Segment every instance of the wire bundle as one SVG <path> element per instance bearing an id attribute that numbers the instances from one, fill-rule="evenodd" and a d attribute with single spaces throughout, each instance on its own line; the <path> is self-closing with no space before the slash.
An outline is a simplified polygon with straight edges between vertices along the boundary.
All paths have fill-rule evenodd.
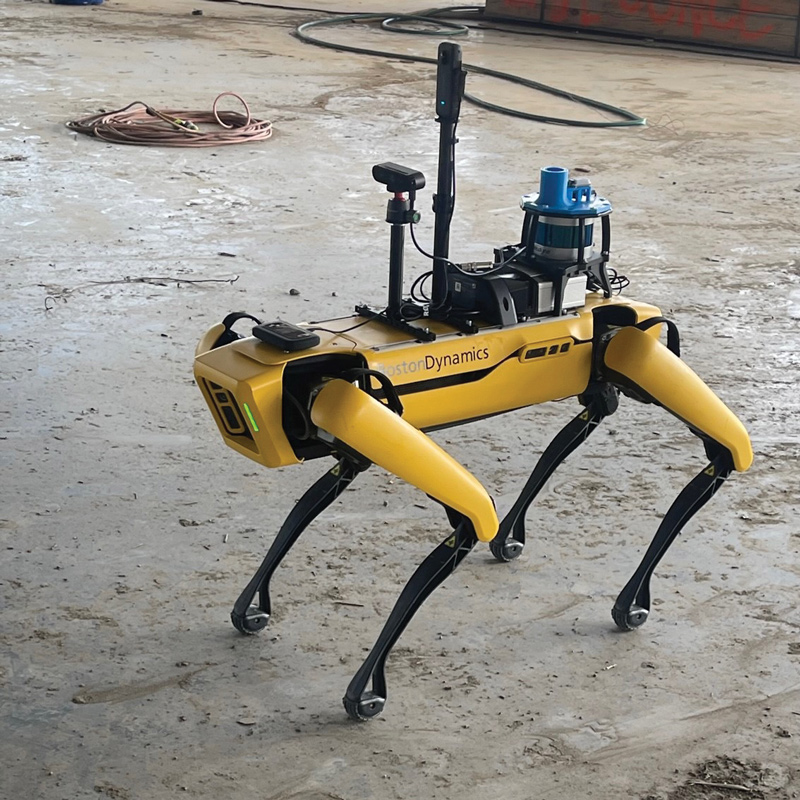
<path id="1" fill-rule="evenodd" d="M 136 101 L 118 110 L 101 113 L 66 123 L 69 129 L 113 143 L 167 147 L 207 147 L 265 140 L 272 136 L 272 122 L 252 118 L 248 104 L 242 97 L 232 92 L 224 92 L 215 98 L 211 111 L 158 110 L 140 101 Z M 220 99 L 227 96 L 234 97 L 242 103 L 246 112 L 219 111 L 217 107 Z M 200 125 L 215 125 L 213 129 L 200 129 Z"/>

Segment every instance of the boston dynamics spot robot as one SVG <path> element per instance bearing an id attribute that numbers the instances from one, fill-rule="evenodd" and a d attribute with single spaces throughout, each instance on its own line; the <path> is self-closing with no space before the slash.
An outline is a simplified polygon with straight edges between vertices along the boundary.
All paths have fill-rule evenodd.
<path id="1" fill-rule="evenodd" d="M 519 558 L 525 544 L 525 512 L 554 470 L 618 405 L 619 394 L 662 407 L 683 421 L 702 442 L 709 462 L 683 489 L 664 517 L 645 556 L 614 604 L 611 617 L 619 628 L 630 631 L 644 624 L 650 611 L 650 579 L 657 564 L 687 521 L 714 495 L 732 470 L 746 471 L 752 462 L 751 442 L 741 422 L 680 358 L 678 331 L 654 306 L 620 297 L 621 279 L 608 267 L 611 205 L 594 191 L 586 178 L 570 179 L 566 169 L 548 166 L 541 171 L 540 192 L 522 197 L 523 222 L 520 243 L 495 249 L 489 266 L 459 265 L 448 259 L 450 221 L 453 213 L 455 135 L 465 78 L 459 46 L 443 42 L 438 51 L 436 111 L 440 134 L 430 297 L 416 283 L 410 299 L 403 292 L 404 229 L 420 219 L 413 203 L 426 182 L 422 173 L 393 163 L 375 165 L 372 176 L 390 192 L 386 219 L 391 226 L 389 297 L 385 309 L 356 306 L 356 316 L 308 325 L 260 321 L 242 312 L 231 314 L 203 336 L 196 351 L 195 377 L 225 442 L 241 454 L 270 468 L 332 456 L 336 462 L 299 500 L 280 529 L 265 558 L 233 607 L 231 618 L 238 631 L 252 635 L 267 626 L 271 610 L 269 584 L 272 574 L 305 528 L 372 462 L 415 486 L 443 505 L 453 530 L 422 562 L 403 590 L 375 644 L 346 690 L 344 705 L 348 716 L 361 721 L 381 714 L 387 699 L 385 664 L 390 651 L 419 607 L 481 540 L 500 562 Z M 491 497 L 474 476 L 427 436 L 428 432 L 574 395 L 582 408 L 547 447 L 508 514 L 499 522 Z M 243 317 L 258 323 L 246 339 L 231 329 Z M 667 345 L 658 341 L 664 327 Z"/>

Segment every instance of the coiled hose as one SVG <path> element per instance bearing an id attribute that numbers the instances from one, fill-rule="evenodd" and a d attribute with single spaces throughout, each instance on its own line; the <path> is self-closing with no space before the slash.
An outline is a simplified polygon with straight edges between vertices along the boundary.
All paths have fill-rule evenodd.
<path id="1" fill-rule="evenodd" d="M 158 110 L 141 101 L 136 101 L 118 110 L 101 113 L 66 123 L 68 128 L 112 143 L 167 147 L 206 147 L 250 142 L 268 139 L 272 134 L 272 123 L 268 120 L 260 120 L 252 118 L 249 107 L 245 100 L 236 93 L 224 92 L 217 96 L 210 111 Z M 242 103 L 245 113 L 217 110 L 218 102 L 225 96 L 234 97 Z M 200 129 L 200 125 L 215 125 L 213 129 Z"/>

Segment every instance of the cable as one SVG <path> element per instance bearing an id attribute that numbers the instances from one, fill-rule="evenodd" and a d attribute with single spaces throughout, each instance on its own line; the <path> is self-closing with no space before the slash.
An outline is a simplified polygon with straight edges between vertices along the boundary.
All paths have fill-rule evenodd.
<path id="1" fill-rule="evenodd" d="M 450 162 L 453 166 L 451 180 L 451 192 L 452 200 L 449 211 L 447 228 L 449 230 L 454 214 L 456 204 L 457 186 L 457 177 L 455 153 L 456 143 L 458 142 L 457 135 L 458 121 L 453 125 L 452 138 L 450 145 Z"/>
<path id="2" fill-rule="evenodd" d="M 442 261 L 456 269 L 459 269 L 458 265 L 446 258 L 434 256 L 423 249 L 417 242 L 415 234 L 415 223 L 410 224 L 410 229 L 412 241 L 416 249 L 425 257 L 433 261 Z"/>
<path id="3" fill-rule="evenodd" d="M 601 128 L 640 126 L 646 124 L 645 119 L 627 110 L 515 75 L 463 62 L 463 67 L 467 72 L 492 77 L 558 97 L 623 118 L 616 121 L 597 121 L 577 120 L 530 113 L 492 103 L 465 92 L 464 99 L 473 104 L 491 111 L 534 121 L 580 127 Z M 336 25 L 346 22 L 373 22 L 386 20 L 387 14 L 362 13 L 340 15 L 302 23 L 296 29 L 295 34 L 303 41 L 321 47 L 360 54 L 419 63 L 436 64 L 438 59 L 379 50 L 325 41 L 308 34 L 314 28 Z M 424 22 L 430 24 L 442 23 L 434 15 L 443 11 L 435 9 L 424 14 L 389 16 L 392 21 Z"/>
<path id="4" fill-rule="evenodd" d="M 428 303 L 431 301 L 429 296 L 425 293 L 424 286 L 424 282 L 433 275 L 433 271 L 427 271 L 416 278 L 412 284 L 410 290 L 411 299 L 419 303 Z"/>
<path id="5" fill-rule="evenodd" d="M 484 271 L 472 273 L 466 272 L 462 270 L 462 274 L 471 274 L 478 275 L 482 277 L 494 274 L 503 269 L 514 260 L 526 249 L 527 245 L 522 244 L 502 262 L 493 266 L 489 269 Z"/>
<path id="6" fill-rule="evenodd" d="M 630 285 L 630 281 L 627 276 L 619 274 L 616 269 L 606 266 L 607 273 L 609 273 L 609 285 L 615 294 L 620 294 L 626 287 Z"/>
<path id="7" fill-rule="evenodd" d="M 369 318 L 361 322 L 355 324 L 348 328 L 341 330 L 335 330 L 319 326 L 312 322 L 309 326 L 304 326 L 306 330 L 317 331 L 323 331 L 329 333 L 338 335 L 339 334 L 347 333 L 355 329 L 367 324 L 372 320 Z M 384 313 L 388 309 L 384 309 L 380 314 Z M 227 0 L 218 0 L 222 2 Z"/>
<path id="8" fill-rule="evenodd" d="M 503 269 L 516 258 L 526 249 L 526 245 L 522 245 L 513 252 L 510 256 L 500 263 L 492 265 L 490 269 L 482 271 L 467 271 L 460 265 L 448 259 L 434 256 L 423 249 L 418 243 L 415 234 L 415 226 L 413 222 L 410 225 L 411 239 L 416 249 L 425 257 L 433 261 L 442 261 L 446 263 L 458 273 L 465 276 L 472 277 L 478 276 L 483 277 L 491 275 Z M 415 280 L 414 287 L 420 279 Z M 429 273 L 425 273 L 422 278 L 426 277 Z"/>
<path id="9" fill-rule="evenodd" d="M 269 9 L 291 11 L 304 11 L 314 13 L 320 13 L 332 15 L 346 14 L 347 12 L 303 6 L 294 6 L 282 4 L 253 2 L 250 0 L 206 0 L 210 2 L 229 3 L 246 6 L 251 6 Z"/>
<path id="10" fill-rule="evenodd" d="M 214 99 L 211 112 L 201 111 L 158 110 L 138 100 L 118 110 L 98 114 L 66 123 L 69 129 L 113 143 L 149 146 L 188 147 L 216 146 L 265 140 L 272 136 L 272 122 L 252 118 L 249 107 L 245 100 L 234 92 L 223 92 Z M 227 96 L 234 97 L 242 103 L 245 113 L 217 110 L 219 100 Z M 217 129 L 201 130 L 199 125 L 217 125 Z"/>
<path id="11" fill-rule="evenodd" d="M 402 23 L 406 18 L 402 15 L 400 16 L 387 17 L 381 21 L 381 28 L 387 31 L 405 33 L 415 35 L 442 36 L 450 36 L 465 35 L 469 33 L 468 26 L 456 23 L 444 21 L 436 21 L 430 20 L 430 24 L 435 24 L 434 30 L 409 27 L 403 27 Z M 428 20 L 421 18 L 416 21 L 428 22 Z"/>

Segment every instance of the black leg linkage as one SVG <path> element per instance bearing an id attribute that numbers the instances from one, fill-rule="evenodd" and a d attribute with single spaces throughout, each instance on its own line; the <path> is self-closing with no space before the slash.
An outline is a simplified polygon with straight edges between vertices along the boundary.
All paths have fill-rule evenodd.
<path id="1" fill-rule="evenodd" d="M 342 458 L 336 465 L 311 486 L 297 503 L 287 517 L 260 566 L 236 601 L 231 612 L 231 619 L 235 628 L 243 633 L 254 634 L 266 627 L 271 611 L 269 592 L 269 583 L 273 573 L 306 527 L 345 490 L 359 472 L 363 471 L 367 466 Z M 252 604 L 257 593 L 259 597 L 258 605 Z"/>
<path id="2" fill-rule="evenodd" d="M 402 591 L 374 646 L 350 683 L 343 699 L 345 710 L 351 719 L 364 720 L 377 716 L 384 708 L 387 696 L 385 669 L 386 660 L 391 650 L 416 612 L 432 593 L 456 568 L 478 542 L 471 522 L 462 516 L 453 533 L 433 551 L 427 557 L 414 573 Z M 368 692 L 366 688 L 371 679 L 372 689 Z"/>
<path id="3" fill-rule="evenodd" d="M 616 411 L 618 404 L 617 390 L 606 383 L 595 387 L 593 393 L 580 397 L 586 404 L 584 409 L 559 432 L 543 453 L 513 506 L 501 522 L 496 536 L 490 543 L 490 550 L 497 560 L 507 562 L 519 557 L 525 545 L 525 516 L 529 507 L 554 471 L 594 430 L 603 419 Z"/>
<path id="4" fill-rule="evenodd" d="M 691 518 L 719 489 L 733 469 L 732 457 L 728 450 L 717 446 L 717 456 L 712 458 L 711 463 L 687 484 L 670 507 L 662 521 L 642 561 L 632 577 L 619 595 L 612 610 L 612 616 L 617 626 L 623 630 L 631 630 L 640 626 L 646 621 L 650 608 L 650 579 L 658 563 L 684 526 Z"/>

